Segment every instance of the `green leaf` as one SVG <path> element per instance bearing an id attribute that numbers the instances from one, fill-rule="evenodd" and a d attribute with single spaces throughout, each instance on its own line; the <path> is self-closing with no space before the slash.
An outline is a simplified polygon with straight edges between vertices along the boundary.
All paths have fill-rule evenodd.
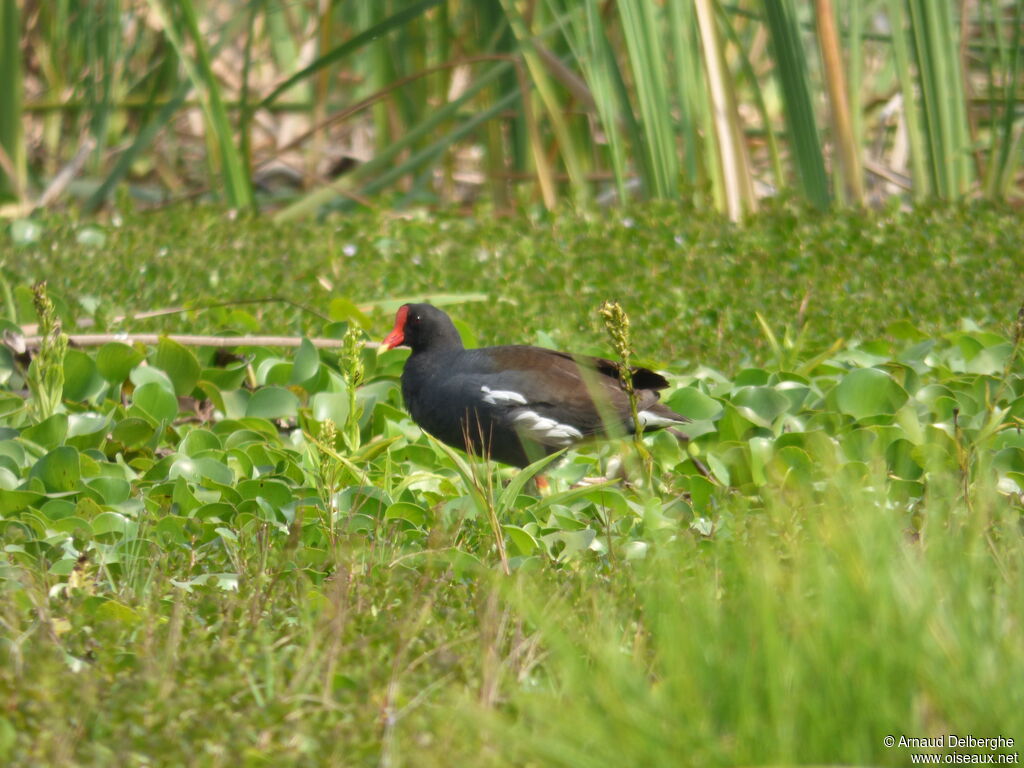
<path id="1" fill-rule="evenodd" d="M 388 507 L 385 516 L 385 520 L 403 520 L 418 528 L 424 527 L 428 522 L 430 518 L 426 510 L 422 507 L 418 505 L 406 502 L 397 502 Z"/>
<path id="2" fill-rule="evenodd" d="M 77 490 L 80 480 L 81 469 L 79 452 L 71 447 L 63 446 L 52 450 L 36 463 L 30 471 L 29 476 L 40 478 L 47 492 L 65 492 Z"/>
<path id="3" fill-rule="evenodd" d="M 131 497 L 131 484 L 123 478 L 103 477 L 97 477 L 89 480 L 86 485 L 98 495 L 101 503 L 111 505 L 119 504 Z"/>
<path id="4" fill-rule="evenodd" d="M 349 397 L 347 393 L 321 392 L 312 396 L 310 402 L 313 419 L 318 422 L 324 422 L 329 418 L 341 428 L 346 424 L 349 413 Z"/>
<path id="5" fill-rule="evenodd" d="M 210 382 L 222 390 L 232 390 L 237 389 L 244 383 L 248 370 L 248 362 L 235 362 L 224 368 L 205 368 L 201 373 L 201 380 Z"/>
<path id="6" fill-rule="evenodd" d="M 136 389 L 133 395 L 133 404 L 143 411 L 157 422 L 174 420 L 178 413 L 178 402 L 176 397 L 165 389 L 158 382 L 150 382 Z"/>
<path id="7" fill-rule="evenodd" d="M 93 534 L 98 538 L 104 539 L 120 538 L 126 535 L 129 531 L 130 523 L 127 518 L 118 513 L 110 511 L 103 511 L 91 521 L 91 526 Z"/>
<path id="8" fill-rule="evenodd" d="M 732 395 L 732 401 L 744 417 L 762 426 L 768 426 L 780 415 L 786 411 L 789 405 L 789 399 L 771 387 L 758 386 L 742 387 Z"/>
<path id="9" fill-rule="evenodd" d="M 675 391 L 666 401 L 666 405 L 678 413 L 694 420 L 708 420 L 717 418 L 723 410 L 721 403 L 693 387 L 684 387 Z"/>
<path id="10" fill-rule="evenodd" d="M 539 546 L 537 540 L 527 531 L 521 527 L 510 525 L 503 525 L 502 530 L 508 536 L 513 548 L 514 554 L 522 556 L 528 556 L 534 553 Z"/>
<path id="11" fill-rule="evenodd" d="M 201 367 L 193 352 L 186 347 L 163 336 L 159 342 L 155 353 L 150 361 L 152 365 L 166 373 L 173 384 L 176 395 L 183 396 L 191 393 L 199 379 Z"/>
<path id="12" fill-rule="evenodd" d="M 207 478 L 221 484 L 230 485 L 235 482 L 234 474 L 226 464 L 211 458 L 194 459 L 183 456 L 179 456 L 172 464 L 168 472 L 168 478 L 172 480 L 182 476 L 191 483 L 201 483 Z"/>
<path id="13" fill-rule="evenodd" d="M 155 433 L 154 427 L 147 421 L 141 418 L 127 417 L 116 424 L 112 432 L 112 439 L 128 448 L 136 447 L 148 441 Z"/>
<path id="14" fill-rule="evenodd" d="M 270 419 L 290 418 L 296 416 L 299 401 L 296 395 L 285 389 L 278 387 L 265 387 L 254 392 L 246 407 L 245 416 Z"/>
<path id="15" fill-rule="evenodd" d="M 499 513 L 510 509 L 515 500 L 527 482 L 551 464 L 561 458 L 565 454 L 565 449 L 556 452 L 538 459 L 519 471 L 502 491 L 497 500 L 497 509 Z"/>
<path id="16" fill-rule="evenodd" d="M 201 428 L 197 428 L 189 431 L 179 445 L 178 449 L 181 454 L 192 457 L 205 451 L 216 450 L 220 450 L 222 447 L 221 439 L 214 433 L 206 429 Z"/>
<path id="17" fill-rule="evenodd" d="M 59 413 L 51 416 L 38 424 L 23 430 L 21 437 L 47 449 L 52 449 L 64 441 L 68 431 L 69 420 L 67 414 Z"/>
<path id="18" fill-rule="evenodd" d="M 77 349 L 70 348 L 65 352 L 64 363 L 64 375 L 63 398 L 72 401 L 84 401 L 97 394 L 103 389 L 104 381 L 97 368 L 96 364 L 90 356 Z"/>
<path id="19" fill-rule="evenodd" d="M 133 369 L 144 359 L 144 355 L 134 348 L 119 342 L 110 342 L 102 346 L 96 356 L 96 367 L 105 380 L 114 384 L 121 384 L 126 380 Z"/>
<path id="20" fill-rule="evenodd" d="M 42 493 L 33 491 L 17 490 L 4 490 L 0 489 L 0 514 L 7 515 L 20 511 L 36 504 L 46 496 Z"/>
<path id="21" fill-rule="evenodd" d="M 859 368 L 851 371 L 842 379 L 836 388 L 836 403 L 839 410 L 857 419 L 863 419 L 881 415 L 894 414 L 908 399 L 908 393 L 886 373 L 876 368 Z"/>
<path id="22" fill-rule="evenodd" d="M 318 373 L 320 366 L 320 358 L 318 350 L 307 338 L 303 338 L 295 355 L 289 384 L 301 384 L 311 379 Z"/>

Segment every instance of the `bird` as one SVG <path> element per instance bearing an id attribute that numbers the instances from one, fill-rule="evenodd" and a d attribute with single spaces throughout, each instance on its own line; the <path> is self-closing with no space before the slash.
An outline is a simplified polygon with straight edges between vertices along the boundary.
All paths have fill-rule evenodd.
<path id="1" fill-rule="evenodd" d="M 635 433 L 629 397 L 618 365 L 610 360 L 524 345 L 496 346 L 468 349 L 448 314 L 428 303 L 407 303 L 397 310 L 394 327 L 381 343 L 383 351 L 403 344 L 412 349 L 401 374 L 401 389 L 405 406 L 416 424 L 443 443 L 470 453 L 522 468 L 547 455 L 592 438 Z M 630 368 L 641 431 L 669 428 L 682 440 L 687 437 L 673 428 L 691 421 L 659 401 L 658 391 L 670 386 L 663 376 L 646 368 Z"/>

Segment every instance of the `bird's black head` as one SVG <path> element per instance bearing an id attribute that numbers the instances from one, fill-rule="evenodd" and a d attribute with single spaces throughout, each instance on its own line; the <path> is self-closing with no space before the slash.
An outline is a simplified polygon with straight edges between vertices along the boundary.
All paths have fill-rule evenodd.
<path id="1" fill-rule="evenodd" d="M 406 304 L 400 307 L 396 315 L 395 326 L 382 343 L 383 349 L 389 349 L 402 344 L 410 347 L 414 353 L 432 348 L 463 348 L 461 337 L 448 315 L 439 309 L 429 304 L 419 303 L 417 304 Z"/>

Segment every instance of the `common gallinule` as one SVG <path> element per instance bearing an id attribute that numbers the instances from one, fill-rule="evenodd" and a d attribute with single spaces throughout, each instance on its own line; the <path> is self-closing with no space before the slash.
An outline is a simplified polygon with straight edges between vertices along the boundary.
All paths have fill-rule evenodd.
<path id="1" fill-rule="evenodd" d="M 449 445 L 519 467 L 574 443 L 610 432 L 629 433 L 635 432 L 628 396 L 619 377 L 617 366 L 609 360 L 520 345 L 467 349 L 448 315 L 430 304 L 404 304 L 397 312 L 394 328 L 381 344 L 385 350 L 403 344 L 413 349 L 401 376 L 403 399 L 412 418 L 422 429 Z M 669 385 L 665 378 L 649 369 L 632 368 L 632 381 L 637 396 L 639 420 L 644 431 L 683 424 L 690 420 L 659 402 L 658 391 Z"/>

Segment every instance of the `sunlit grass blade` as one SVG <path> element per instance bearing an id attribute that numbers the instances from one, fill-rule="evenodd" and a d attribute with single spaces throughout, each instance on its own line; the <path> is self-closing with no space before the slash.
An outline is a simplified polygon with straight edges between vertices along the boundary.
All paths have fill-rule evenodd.
<path id="1" fill-rule="evenodd" d="M 955 199 L 965 194 L 971 181 L 968 128 L 966 122 L 964 88 L 958 50 L 953 29 L 951 6 L 943 4 L 934 4 L 920 0 L 908 0 L 915 55 L 922 100 L 922 110 L 928 143 L 927 147 L 934 194 L 943 199 Z"/>
<path id="2" fill-rule="evenodd" d="M 290 89 L 295 85 L 304 81 L 323 68 L 342 59 L 391 31 L 401 27 L 438 4 L 443 0 L 420 0 L 357 34 L 344 43 L 321 55 L 310 64 L 289 77 L 259 102 L 258 107 L 265 107 L 273 102 L 282 94 Z"/>
<path id="3" fill-rule="evenodd" d="M 22 90 L 24 86 L 21 67 L 19 4 L 11 0 L 0 4 L 0 150 L 4 156 L 0 166 L 0 199 L 23 199 L 26 193 L 26 159 L 22 123 Z"/>
<path id="4" fill-rule="evenodd" d="M 651 177 L 648 181 L 651 195 L 664 199 L 674 196 L 677 190 L 678 170 L 678 158 L 671 116 L 672 111 L 666 79 L 667 59 L 661 33 L 664 25 L 659 17 L 660 12 L 654 4 L 640 0 L 623 0 L 617 4 L 622 24 L 622 32 L 627 54 L 630 61 L 630 70 L 644 138 L 643 145 L 635 150 L 647 153 Z"/>
<path id="5" fill-rule="evenodd" d="M 793 0 L 766 0 L 764 7 L 775 55 L 775 69 L 782 91 L 788 135 L 788 142 L 803 195 L 820 210 L 829 207 L 829 187 L 808 79 L 808 68 Z"/>
<path id="6" fill-rule="evenodd" d="M 994 35 L 1001 56 L 1003 85 L 1000 91 L 993 92 L 993 108 L 998 103 L 1002 112 L 1002 119 L 997 119 L 997 110 L 993 109 L 989 158 L 989 169 L 985 185 L 988 196 L 996 199 L 1008 197 L 1016 174 L 1021 162 L 1021 148 L 1024 141 L 1024 126 L 1015 128 L 1019 120 L 1017 115 L 1018 91 L 1024 69 L 1024 2 L 1014 4 L 1013 14 L 1010 18 L 1011 35 L 1007 35 L 1001 17 L 1001 6 L 997 4 L 993 14 L 995 18 Z M 1004 37 L 1010 37 L 1009 45 L 1004 45 Z"/>
<path id="7" fill-rule="evenodd" d="M 932 186 L 926 160 L 927 153 L 925 136 L 921 123 L 922 119 L 915 88 L 912 68 L 910 47 L 906 28 L 908 17 L 904 0 L 887 0 L 887 14 L 892 33 L 892 43 L 895 68 L 902 96 L 903 113 L 909 148 L 913 198 L 917 200 L 923 200 L 931 194 Z"/>
<path id="8" fill-rule="evenodd" d="M 163 0 L 149 0 L 150 6 L 163 22 L 165 35 L 174 47 L 199 96 L 216 149 L 228 204 L 240 208 L 251 208 L 254 202 L 249 172 L 234 141 L 234 131 L 227 114 L 219 83 L 212 70 L 209 52 L 201 35 L 195 10 L 190 0 L 182 0 L 175 6 L 180 13 L 184 30 L 194 43 L 195 61 L 191 61 L 184 46 L 184 40 Z"/>
<path id="9" fill-rule="evenodd" d="M 628 157 L 622 129 L 626 118 L 624 113 L 630 107 L 620 103 L 614 76 L 618 66 L 613 53 L 605 38 L 597 0 L 588 0 L 572 9 L 568 8 L 565 0 L 547 0 L 555 16 L 559 18 L 563 35 L 571 50 L 575 61 L 582 71 L 591 95 L 596 116 L 607 138 L 609 158 L 615 180 L 617 196 L 621 202 L 627 199 L 626 177 Z"/>
<path id="10" fill-rule="evenodd" d="M 589 183 L 585 177 L 581 155 L 583 150 L 574 139 L 567 122 L 559 99 L 546 67 L 534 47 L 532 34 L 523 15 L 512 0 L 501 0 L 501 4 L 513 33 L 518 41 L 520 53 L 526 63 L 530 76 L 560 149 L 560 155 L 568 174 L 573 195 L 577 202 L 586 202 L 591 197 Z M 535 160 L 538 154 L 544 152 L 544 148 L 533 143 L 532 149 Z M 529 98 L 529 94 L 523 94 L 523 98 Z"/>

